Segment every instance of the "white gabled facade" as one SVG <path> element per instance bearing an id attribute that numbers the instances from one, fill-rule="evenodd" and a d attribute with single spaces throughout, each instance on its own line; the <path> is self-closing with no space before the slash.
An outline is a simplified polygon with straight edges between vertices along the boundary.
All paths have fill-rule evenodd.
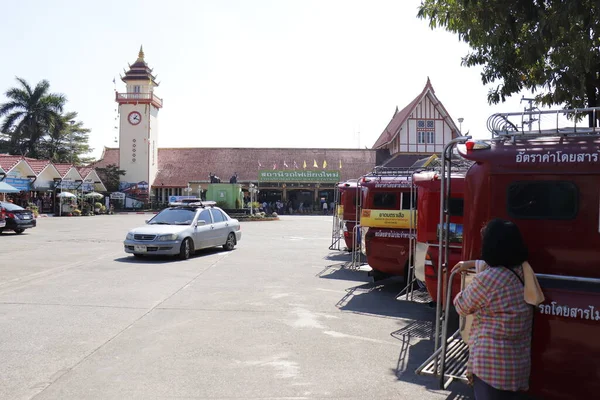
<path id="1" fill-rule="evenodd" d="M 402 153 L 408 153 L 429 154 L 442 152 L 445 144 L 460 134 L 456 125 L 436 95 L 428 78 L 427 83 L 421 94 L 402 110 L 397 109 L 393 117 L 373 147 L 377 149 L 388 149 L 391 155 Z"/>

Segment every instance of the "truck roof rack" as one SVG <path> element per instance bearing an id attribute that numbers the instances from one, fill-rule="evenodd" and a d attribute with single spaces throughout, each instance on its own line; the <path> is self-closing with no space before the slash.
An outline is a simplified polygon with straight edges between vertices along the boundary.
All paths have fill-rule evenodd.
<path id="1" fill-rule="evenodd" d="M 517 138 L 529 138 L 543 136 L 588 136 L 592 134 L 600 134 L 600 127 L 588 127 L 582 125 L 578 126 L 578 122 L 591 114 L 595 125 L 600 116 L 600 107 L 590 107 L 588 108 L 562 109 L 554 110 L 528 110 L 520 112 L 501 113 L 497 113 L 490 116 L 487 121 L 487 126 L 494 139 L 509 138 L 514 140 Z M 568 126 L 561 126 L 560 117 L 564 117 L 573 121 L 573 124 Z M 542 127 L 545 122 L 546 127 Z"/>

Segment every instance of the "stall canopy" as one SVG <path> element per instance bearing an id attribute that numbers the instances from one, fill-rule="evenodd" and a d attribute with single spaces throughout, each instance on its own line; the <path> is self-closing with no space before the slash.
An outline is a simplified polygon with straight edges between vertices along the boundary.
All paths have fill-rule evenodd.
<path id="1" fill-rule="evenodd" d="M 8 193 L 16 193 L 20 192 L 20 190 L 16 188 L 5 182 L 0 182 L 0 193 L 4 194 L 3 195 L 3 199 L 5 199 L 5 194 Z"/>

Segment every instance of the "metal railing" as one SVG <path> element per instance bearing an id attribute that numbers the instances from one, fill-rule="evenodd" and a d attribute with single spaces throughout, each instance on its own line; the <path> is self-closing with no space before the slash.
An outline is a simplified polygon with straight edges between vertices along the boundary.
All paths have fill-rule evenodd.
<path id="1" fill-rule="evenodd" d="M 540 110 L 516 112 L 504 113 L 497 113 L 490 116 L 487 121 L 488 130 L 492 133 L 493 138 L 528 136 L 584 135 L 600 133 L 600 127 L 596 127 L 600 114 L 600 107 L 590 107 L 588 108 L 565 109 L 553 110 Z M 585 126 L 578 126 L 578 122 L 587 117 L 591 116 L 593 123 L 593 127 Z M 561 127 L 561 118 L 571 119 L 574 124 Z M 542 122 L 549 122 L 549 120 L 543 118 L 549 116 L 553 117 L 552 127 L 543 127 Z M 532 129 L 533 124 L 537 125 L 537 129 Z"/>
<path id="2" fill-rule="evenodd" d="M 116 93 L 116 101 L 145 101 L 149 100 L 161 106 L 162 106 L 163 100 L 152 93 L 137 93 Z"/>

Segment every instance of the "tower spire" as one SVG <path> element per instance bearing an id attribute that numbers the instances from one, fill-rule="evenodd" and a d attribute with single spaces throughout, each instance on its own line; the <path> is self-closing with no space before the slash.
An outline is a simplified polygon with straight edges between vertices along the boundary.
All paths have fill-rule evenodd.
<path id="1" fill-rule="evenodd" d="M 144 61 L 144 56 L 143 47 L 141 44 L 140 48 L 137 61 Z"/>

